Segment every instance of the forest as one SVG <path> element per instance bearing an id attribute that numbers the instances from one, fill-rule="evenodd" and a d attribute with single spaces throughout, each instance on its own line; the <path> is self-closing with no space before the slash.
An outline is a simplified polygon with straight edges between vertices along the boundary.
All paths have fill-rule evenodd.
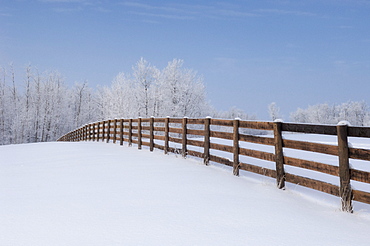
<path id="1" fill-rule="evenodd" d="M 160 70 L 142 58 L 132 67 L 131 73 L 119 73 L 113 80 L 110 86 L 91 88 L 87 82 L 77 83 L 72 86 L 67 85 L 62 75 L 55 71 L 49 71 L 40 72 L 29 64 L 21 77 L 16 74 L 13 65 L 0 68 L 0 145 L 37 142 L 53 141 L 68 132 L 84 124 L 105 119 L 145 117 L 163 117 L 167 116 L 176 117 L 201 117 L 210 116 L 223 118 L 238 117 L 245 119 L 255 119 L 246 114 L 241 110 L 234 108 L 227 112 L 215 111 L 207 101 L 202 77 L 197 75 L 195 71 L 183 67 L 183 61 L 176 59 L 170 61 L 164 69 Z"/>
<path id="2" fill-rule="evenodd" d="M 149 63 L 149 62 L 142 58 L 132 67 L 131 73 L 119 73 L 113 80 L 109 86 L 91 88 L 87 82 L 77 83 L 69 87 L 62 75 L 56 71 L 47 71 L 41 72 L 30 65 L 26 66 L 23 76 L 18 76 L 12 64 L 6 67 L 0 67 L 0 145 L 39 142 L 53 141 L 68 132 L 82 125 L 96 121 L 118 118 L 155 117 L 200 117 L 211 116 L 215 118 L 240 118 L 246 120 L 256 120 L 256 118 L 235 107 L 227 111 L 219 111 L 213 108 L 207 100 L 202 76 L 198 75 L 196 71 L 183 67 L 183 61 L 178 59 L 171 60 L 164 69 L 159 69 Z M 335 124 L 342 120 L 348 120 L 351 124 L 361 126 L 370 125 L 370 114 L 366 102 L 348 102 L 338 105 L 319 104 L 291 113 L 291 122 Z M 272 120 L 279 118 L 279 108 L 273 103 L 267 106 Z"/>

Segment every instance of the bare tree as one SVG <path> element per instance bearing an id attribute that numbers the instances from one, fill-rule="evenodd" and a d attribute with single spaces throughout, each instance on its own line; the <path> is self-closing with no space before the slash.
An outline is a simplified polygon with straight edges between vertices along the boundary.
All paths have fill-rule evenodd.
<path id="1" fill-rule="evenodd" d="M 280 113 L 280 109 L 276 104 L 275 102 L 271 102 L 273 103 L 269 104 L 268 109 L 271 120 L 274 121 L 277 119 L 281 118 Z"/>

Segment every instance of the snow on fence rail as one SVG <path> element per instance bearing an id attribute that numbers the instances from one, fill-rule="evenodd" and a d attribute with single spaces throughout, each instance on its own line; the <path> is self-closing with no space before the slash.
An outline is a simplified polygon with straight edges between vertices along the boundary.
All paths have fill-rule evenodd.
<path id="1" fill-rule="evenodd" d="M 351 181 L 370 184 L 370 149 L 352 148 L 348 143 L 348 137 L 370 138 L 370 127 L 353 127 L 345 124 L 329 125 L 296 124 L 292 123 L 244 121 L 238 119 L 230 120 L 205 118 L 201 119 L 179 118 L 153 118 L 123 119 L 109 120 L 88 124 L 70 132 L 57 140 L 60 141 L 103 141 L 116 143 L 118 140 L 121 146 L 125 140 L 131 146 L 134 142 L 140 150 L 143 145 L 148 146 L 151 152 L 155 148 L 162 149 L 166 155 L 169 151 L 179 153 L 184 157 L 188 155 L 203 158 L 206 165 L 211 161 L 227 165 L 233 167 L 233 175 L 239 175 L 239 170 L 244 170 L 276 179 L 278 188 L 284 188 L 285 182 L 289 182 L 340 197 L 343 211 L 352 212 L 352 200 L 364 203 L 370 204 L 370 193 L 367 191 L 351 189 Z M 328 144 L 287 139 L 281 135 L 285 132 L 320 134 L 337 136 L 337 144 Z M 284 151 L 289 149 L 319 153 L 337 157 L 337 163 L 329 164 L 318 161 L 306 160 L 286 155 Z M 339 177 L 339 185 L 290 173 L 285 170 L 288 166 L 313 171 Z M 349 164 L 350 159 L 356 159 L 366 161 L 366 170 L 352 168 Z M 273 131 L 273 137 L 258 135 L 248 134 L 246 129 Z M 251 158 L 249 162 L 256 160 L 262 160 L 271 163 L 269 168 L 245 162 L 245 157 Z M 274 151 L 263 151 L 250 148 L 246 144 L 272 147 Z M 225 158 L 225 153 L 229 154 L 230 158 Z"/>

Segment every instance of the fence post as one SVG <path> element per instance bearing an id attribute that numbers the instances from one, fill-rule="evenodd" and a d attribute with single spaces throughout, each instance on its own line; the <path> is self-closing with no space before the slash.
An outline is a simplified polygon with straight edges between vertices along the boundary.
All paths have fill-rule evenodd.
<path id="1" fill-rule="evenodd" d="M 99 134 L 100 128 L 99 130 L 100 126 L 100 122 L 97 122 L 96 125 L 96 139 L 98 143 L 99 141 Z"/>
<path id="2" fill-rule="evenodd" d="M 150 151 L 153 151 L 154 149 L 154 116 L 151 116 L 150 119 Z"/>
<path id="3" fill-rule="evenodd" d="M 87 124 L 86 127 L 86 140 L 89 141 L 90 139 L 90 124 Z"/>
<path id="4" fill-rule="evenodd" d="M 209 116 L 205 118 L 204 125 L 204 164 L 207 165 L 209 164 L 210 154 L 210 126 L 211 116 L 210 118 Z"/>
<path id="5" fill-rule="evenodd" d="M 89 124 L 89 139 L 90 141 L 93 140 L 93 136 L 92 133 L 93 129 L 92 128 L 93 124 Z"/>
<path id="6" fill-rule="evenodd" d="M 94 142 L 96 140 L 98 143 L 98 130 L 99 126 L 98 123 L 95 123 L 94 126 Z"/>
<path id="7" fill-rule="evenodd" d="M 129 119 L 129 127 L 128 131 L 129 129 L 128 135 L 128 139 L 129 137 L 128 141 L 128 145 L 131 146 L 132 146 L 132 119 Z"/>
<path id="8" fill-rule="evenodd" d="M 239 126 L 240 124 L 239 119 L 235 118 L 233 122 L 233 174 L 237 176 L 239 176 Z"/>
<path id="9" fill-rule="evenodd" d="M 283 122 L 275 121 L 273 127 L 274 131 L 275 149 L 275 153 L 276 171 L 277 188 L 282 189 L 285 187 L 285 179 L 284 164 L 283 147 L 282 130 L 282 126 Z"/>
<path id="10" fill-rule="evenodd" d="M 114 122 L 113 131 L 113 143 L 117 143 L 116 142 L 117 135 L 116 137 L 117 133 L 117 119 L 115 118 L 113 122 Z"/>
<path id="11" fill-rule="evenodd" d="M 102 121 L 101 124 L 102 124 L 101 129 L 102 127 L 101 132 L 101 137 L 103 143 L 105 140 L 105 133 L 106 135 L 105 131 L 106 133 L 105 126 L 106 121 Z"/>
<path id="12" fill-rule="evenodd" d="M 184 117 L 182 121 L 182 157 L 186 158 L 187 152 L 187 122 L 188 118 L 186 117 Z"/>
<path id="13" fill-rule="evenodd" d="M 107 122 L 107 126 L 106 135 L 107 139 L 106 142 L 109 143 L 110 139 L 110 131 L 111 125 L 110 127 L 111 123 L 111 120 L 108 120 Z"/>
<path id="14" fill-rule="evenodd" d="M 165 119 L 165 137 L 164 150 L 164 154 L 168 154 L 169 146 L 169 117 L 168 115 Z"/>
<path id="15" fill-rule="evenodd" d="M 140 116 L 138 119 L 138 124 L 137 122 L 138 126 L 137 125 L 138 129 L 138 149 L 141 150 L 142 148 L 142 134 L 141 130 L 142 128 L 141 123 L 142 119 Z"/>
<path id="16" fill-rule="evenodd" d="M 120 119 L 120 145 L 123 145 L 123 138 L 124 124 L 123 119 Z"/>
<path id="17" fill-rule="evenodd" d="M 105 125 L 106 127 L 106 121 L 102 121 L 102 141 L 103 143 L 106 139 L 106 130 Z"/>
<path id="18" fill-rule="evenodd" d="M 339 122 L 337 126 L 338 147 L 339 167 L 340 189 L 339 193 L 341 200 L 342 207 L 342 211 L 353 213 L 352 202 L 352 192 L 350 182 L 350 177 L 349 156 L 348 139 L 347 135 L 348 131 L 348 127 L 347 122 Z"/>

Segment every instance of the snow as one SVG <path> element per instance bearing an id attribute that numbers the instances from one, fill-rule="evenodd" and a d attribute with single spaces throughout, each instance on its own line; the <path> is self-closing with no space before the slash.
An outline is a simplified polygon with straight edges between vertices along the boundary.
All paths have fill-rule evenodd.
<path id="1" fill-rule="evenodd" d="M 340 204 L 326 203 L 327 196 L 311 196 L 307 190 L 288 185 L 287 189 L 281 191 L 275 187 L 275 181 L 264 176 L 252 175 L 233 176 L 229 168 L 221 168 L 217 165 L 204 166 L 201 161 L 191 158 L 185 159 L 175 155 L 164 155 L 162 151 L 151 152 L 124 145 L 91 142 L 69 143 L 46 143 L 0 146 L 0 245 L 369 245 L 370 213 L 366 210 L 357 210 L 352 214 L 340 212 Z"/>

